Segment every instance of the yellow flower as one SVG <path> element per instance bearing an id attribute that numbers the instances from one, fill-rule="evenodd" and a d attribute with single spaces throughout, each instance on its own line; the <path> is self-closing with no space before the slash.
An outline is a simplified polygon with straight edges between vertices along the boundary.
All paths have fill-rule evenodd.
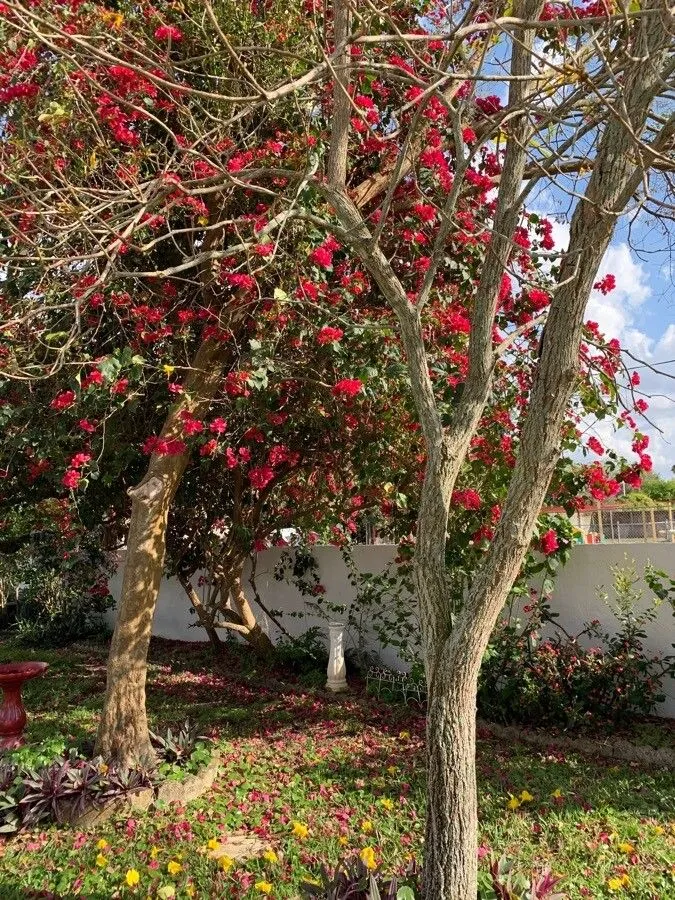
<path id="1" fill-rule="evenodd" d="M 107 774 L 109 770 L 109 768 L 107 764 L 103 763 L 101 763 L 99 767 L 99 773 L 103 775 Z"/>
<path id="2" fill-rule="evenodd" d="M 342 846 L 346 846 L 348 843 L 348 838 L 345 836 L 340 836 L 338 839 L 339 844 Z"/>
<path id="3" fill-rule="evenodd" d="M 406 740 L 410 738 L 410 734 L 409 732 L 404 730 L 399 733 L 399 738 L 402 740 Z"/>
<path id="4" fill-rule="evenodd" d="M 376 869 L 377 865 L 374 848 L 367 846 L 362 849 L 360 853 L 360 859 L 369 870 Z"/>
<path id="5" fill-rule="evenodd" d="M 255 889 L 259 892 L 266 895 L 270 895 L 273 889 L 273 885 L 269 882 L 265 881 L 260 881 L 255 883 Z"/>
<path id="6" fill-rule="evenodd" d="M 533 796 L 528 790 L 523 790 L 520 795 L 520 800 L 522 803 L 526 802 L 530 802 L 534 800 Z"/>
<path id="7" fill-rule="evenodd" d="M 166 375 L 169 376 L 175 371 L 175 366 L 166 364 L 162 367 Z"/>
<path id="8" fill-rule="evenodd" d="M 97 866 L 103 868 L 107 866 L 108 862 L 107 858 L 100 852 L 97 856 L 95 861 Z"/>
<path id="9" fill-rule="evenodd" d="M 631 843 L 627 842 L 623 842 L 618 844 L 618 848 L 620 852 L 627 854 L 631 854 L 635 852 L 635 847 Z"/>
<path id="10" fill-rule="evenodd" d="M 155 845 L 153 845 L 150 850 L 149 855 L 151 860 L 155 860 L 160 852 L 159 848 Z"/>
<path id="11" fill-rule="evenodd" d="M 101 850 L 106 849 L 109 845 L 106 839 L 100 839 L 97 843 L 96 845 L 96 849 Z"/>
<path id="12" fill-rule="evenodd" d="M 218 858 L 218 863 L 220 867 L 224 872 L 228 872 L 235 864 L 235 860 L 231 857 L 225 854 Z"/>
<path id="13" fill-rule="evenodd" d="M 551 795 L 552 797 L 557 799 L 562 797 L 563 796 L 562 792 L 558 787 L 557 789 L 553 791 Z"/>
<path id="14" fill-rule="evenodd" d="M 380 801 L 382 807 L 389 811 L 393 810 L 394 806 L 394 802 L 389 798 L 382 798 Z"/>
<path id="15" fill-rule="evenodd" d="M 192 898 L 196 896 L 196 890 L 192 884 L 188 884 L 186 888 L 186 892 L 189 898 Z"/>
<path id="16" fill-rule="evenodd" d="M 396 766 L 392 765 L 387 768 L 387 770 L 388 774 L 392 775 L 396 774 L 398 770 Z"/>
<path id="17" fill-rule="evenodd" d="M 615 892 L 623 889 L 629 887 L 631 883 L 628 875 L 624 874 L 622 876 L 609 878 L 607 882 L 607 886 L 610 891 Z"/>
<path id="18" fill-rule="evenodd" d="M 179 874 L 182 870 L 182 865 L 178 862 L 172 859 L 167 865 L 167 870 L 170 875 L 174 876 Z"/>
<path id="19" fill-rule="evenodd" d="M 374 828 L 373 823 L 369 820 L 363 819 L 360 824 L 361 831 L 367 834 L 373 832 Z"/>
<path id="20" fill-rule="evenodd" d="M 665 829 L 661 826 L 657 824 L 653 826 L 653 830 L 656 835 L 662 835 L 665 833 Z"/>
<path id="21" fill-rule="evenodd" d="M 217 839 L 213 838 L 207 842 L 207 850 L 214 851 L 218 849 L 220 845 L 220 843 Z"/>
<path id="22" fill-rule="evenodd" d="M 519 799 L 512 795 L 510 795 L 510 798 L 507 804 L 507 809 L 514 810 L 520 807 L 521 803 Z"/>
<path id="23" fill-rule="evenodd" d="M 276 852 L 271 848 L 267 848 L 262 855 L 265 860 L 271 863 L 278 863 L 279 858 Z"/>
<path id="24" fill-rule="evenodd" d="M 292 834 L 300 839 L 304 839 L 308 836 L 309 832 L 309 828 L 304 824 L 298 821 L 292 821 Z"/>
<path id="25" fill-rule="evenodd" d="M 126 873 L 125 879 L 128 886 L 133 887 L 139 883 L 140 879 L 140 873 L 135 869 L 129 869 Z"/>

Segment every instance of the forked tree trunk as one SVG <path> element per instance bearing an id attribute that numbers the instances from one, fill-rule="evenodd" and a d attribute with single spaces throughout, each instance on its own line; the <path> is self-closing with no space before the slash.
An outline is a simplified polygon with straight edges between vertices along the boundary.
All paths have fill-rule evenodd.
<path id="1" fill-rule="evenodd" d="M 262 629 L 255 616 L 243 589 L 240 571 L 231 582 L 231 595 L 238 615 L 245 630 L 239 632 L 252 647 L 257 656 L 261 658 L 268 658 L 272 655 L 274 648 L 270 638 Z"/>
<path id="2" fill-rule="evenodd" d="M 248 643 L 260 658 L 268 658 L 273 652 L 273 645 L 268 635 L 262 630 L 244 593 L 242 583 L 242 563 L 236 563 L 237 568 L 234 575 L 224 581 L 221 587 L 214 592 L 216 596 L 203 603 L 189 579 L 183 576 L 178 577 L 199 619 L 199 623 L 205 630 L 216 655 L 222 655 L 223 645 L 217 629 L 230 630 L 240 635 Z M 231 610 L 226 604 L 230 596 L 235 606 L 235 610 Z M 217 621 L 220 614 L 222 621 Z"/>
<path id="3" fill-rule="evenodd" d="M 153 617 L 163 571 L 167 519 L 170 505 L 189 461 L 188 451 L 171 457 L 152 454 L 146 475 L 138 485 L 128 492 L 133 500 L 122 589 L 108 661 L 106 691 L 96 742 L 95 753 L 126 767 L 147 764 L 154 756 L 149 736 L 145 700 L 147 660 Z M 228 351 L 222 343 L 207 341 L 200 346 L 185 382 L 181 401 L 170 410 L 162 430 L 162 438 L 179 438 L 181 434 L 181 413 L 186 409 L 198 418 L 207 409 L 220 384 L 222 366 Z"/>
<path id="4" fill-rule="evenodd" d="M 429 683 L 429 708 L 427 732 L 429 775 L 424 880 L 426 896 L 435 900 L 475 900 L 477 893 L 477 821 L 475 753 L 476 686 L 482 657 L 497 619 L 520 569 L 560 453 L 560 441 L 568 404 L 576 382 L 584 313 L 594 280 L 618 218 L 641 183 L 645 166 L 636 156 L 634 135 L 642 135 L 648 110 L 664 84 L 667 59 L 669 25 L 666 10 L 662 16 L 652 16 L 641 23 L 624 80 L 625 119 L 611 118 L 601 139 L 587 191 L 575 209 L 570 228 L 570 244 L 561 267 L 559 287 L 551 304 L 540 360 L 522 430 L 519 453 L 498 528 L 450 634 L 442 641 L 437 629 Z M 432 583 L 427 587 L 442 625 L 447 603 Z M 418 560 L 418 578 L 424 579 L 424 558 Z"/>

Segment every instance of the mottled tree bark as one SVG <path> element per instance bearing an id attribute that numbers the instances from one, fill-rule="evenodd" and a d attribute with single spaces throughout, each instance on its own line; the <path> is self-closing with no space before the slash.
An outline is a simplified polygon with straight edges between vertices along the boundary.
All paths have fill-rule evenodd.
<path id="1" fill-rule="evenodd" d="M 189 452 L 171 456 L 152 455 L 145 478 L 131 491 L 132 508 L 121 596 L 108 661 L 106 691 L 96 742 L 96 753 L 123 766 L 146 765 L 154 756 L 149 737 L 145 701 L 147 658 L 156 601 L 163 572 L 167 518 L 170 506 L 189 461 Z M 198 417 L 206 411 L 221 382 L 222 366 L 229 350 L 221 343 L 206 341 L 199 347 L 186 380 L 181 400 L 169 411 L 161 436 L 167 439 L 181 437 L 181 413 L 186 410 Z"/>

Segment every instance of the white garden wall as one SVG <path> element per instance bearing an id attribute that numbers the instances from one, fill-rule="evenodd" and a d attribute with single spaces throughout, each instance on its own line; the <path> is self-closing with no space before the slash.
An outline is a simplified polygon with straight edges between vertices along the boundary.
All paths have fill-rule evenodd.
<path id="1" fill-rule="evenodd" d="M 675 543 L 630 544 L 574 545 L 569 563 L 560 571 L 551 605 L 560 614 L 559 621 L 569 632 L 578 633 L 587 621 L 598 618 L 608 631 L 614 630 L 614 620 L 609 610 L 596 595 L 597 586 L 604 585 L 609 591 L 612 583 L 611 566 L 624 564 L 625 555 L 636 561 L 639 573 L 648 559 L 659 569 L 675 574 Z M 283 611 L 282 623 L 291 634 L 299 635 L 313 625 L 326 626 L 325 620 L 309 615 L 299 619 L 291 614 L 306 611 L 305 600 L 294 586 L 274 580 L 274 568 L 282 550 L 268 550 L 258 557 L 256 584 L 262 600 L 269 609 Z M 202 629 L 194 626 L 195 616 L 191 614 L 185 593 L 176 579 L 163 579 L 153 625 L 153 634 L 166 638 L 202 642 L 206 638 Z M 349 604 L 354 598 L 355 590 L 349 583 L 347 569 L 338 550 L 332 547 L 316 547 L 314 551 L 321 581 L 331 602 Z M 669 604 L 663 604 L 650 630 L 646 645 L 648 652 L 671 655 L 675 641 L 675 618 Z M 390 545 L 358 545 L 352 549 L 354 561 L 361 572 L 381 572 L 395 558 L 396 548 Z M 660 711 L 664 715 L 675 716 L 675 682 L 671 680 L 664 686 L 668 696 Z M 373 647 L 386 665 L 395 666 L 398 662 L 394 652 Z M 118 598 L 121 585 L 121 565 L 111 584 L 112 595 Z M 264 616 L 263 626 L 274 639 L 279 635 L 276 627 Z M 645 585 L 645 597 L 649 595 Z"/>

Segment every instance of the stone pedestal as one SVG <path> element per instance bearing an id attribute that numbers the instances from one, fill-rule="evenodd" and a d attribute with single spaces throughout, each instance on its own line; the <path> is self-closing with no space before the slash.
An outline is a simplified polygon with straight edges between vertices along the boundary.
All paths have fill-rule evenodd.
<path id="1" fill-rule="evenodd" d="M 335 622 L 329 624 L 329 630 L 330 648 L 327 675 L 326 689 L 335 693 L 341 693 L 349 690 L 346 678 L 346 667 L 344 655 L 344 636 L 345 624 Z"/>

